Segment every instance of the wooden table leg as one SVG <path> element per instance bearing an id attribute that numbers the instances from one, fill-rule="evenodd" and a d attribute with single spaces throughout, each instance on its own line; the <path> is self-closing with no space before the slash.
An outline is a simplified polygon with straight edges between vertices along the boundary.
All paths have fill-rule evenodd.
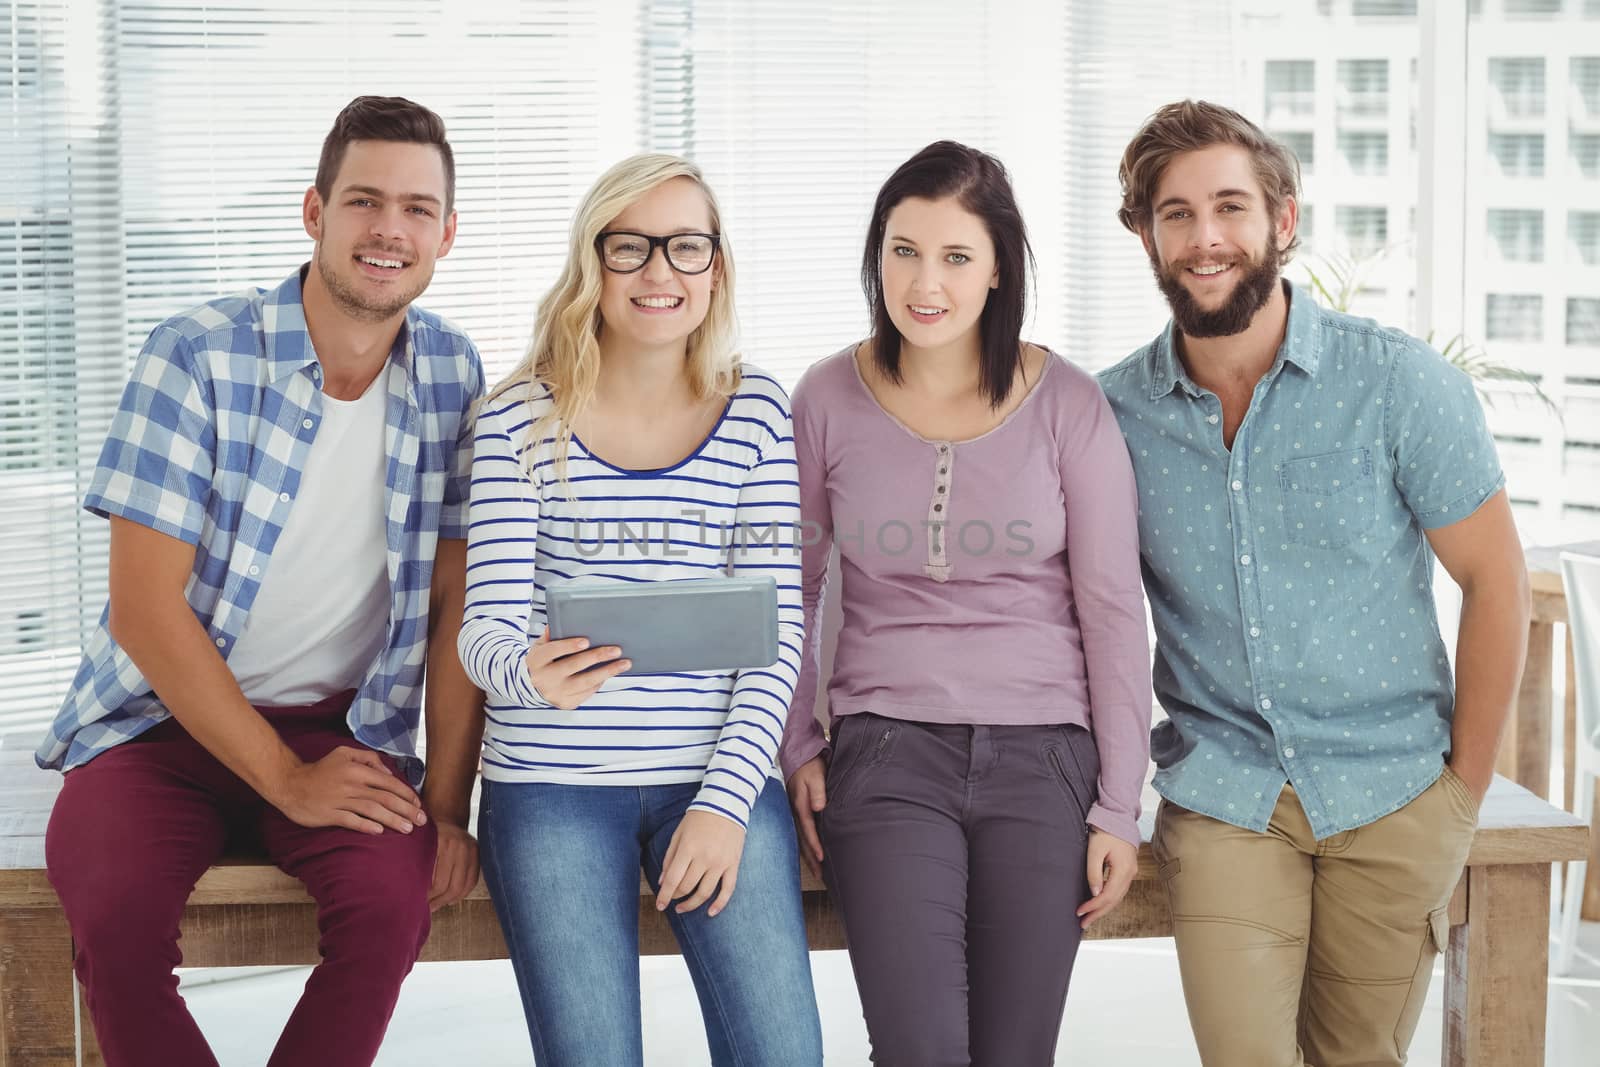
<path id="1" fill-rule="evenodd" d="M 1545 1063 L 1550 869 L 1548 863 L 1471 867 L 1468 873 L 1467 923 L 1452 928 L 1446 962 L 1443 1063 L 1449 1067 L 1536 1067 Z"/>
<path id="2" fill-rule="evenodd" d="M 1511 723 L 1497 763 L 1497 771 L 1543 798 L 1548 799 L 1552 742 L 1554 623 L 1536 621 L 1530 623 L 1527 658 Z"/>
<path id="3" fill-rule="evenodd" d="M 57 909 L 10 909 L 0 911 L 0 1067 L 73 1067 L 76 1063 L 71 937 L 64 917 Z"/>

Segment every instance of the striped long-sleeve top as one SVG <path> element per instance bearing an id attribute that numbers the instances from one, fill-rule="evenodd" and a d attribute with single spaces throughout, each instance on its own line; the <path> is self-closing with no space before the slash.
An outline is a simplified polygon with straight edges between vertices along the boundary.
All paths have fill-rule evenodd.
<path id="1" fill-rule="evenodd" d="M 589 452 L 576 436 L 567 447 L 566 485 L 559 478 L 552 430 L 531 443 L 530 432 L 552 403 L 541 384 L 508 391 L 487 402 L 478 418 L 472 467 L 465 614 L 458 648 L 467 673 L 487 694 L 482 774 L 490 781 L 604 785 L 702 783 L 691 808 L 713 811 L 744 825 L 758 794 L 772 774 L 799 668 L 803 637 L 799 576 L 799 503 L 790 409 L 785 391 L 772 377 L 746 365 L 738 388 L 712 432 L 690 456 L 670 468 L 645 471 L 620 469 Z M 545 589 L 576 579 L 645 583 L 722 575 L 774 576 L 778 589 L 780 660 L 767 668 L 616 676 L 576 711 L 557 709 L 536 690 L 526 668 L 526 654 L 545 628 Z"/>

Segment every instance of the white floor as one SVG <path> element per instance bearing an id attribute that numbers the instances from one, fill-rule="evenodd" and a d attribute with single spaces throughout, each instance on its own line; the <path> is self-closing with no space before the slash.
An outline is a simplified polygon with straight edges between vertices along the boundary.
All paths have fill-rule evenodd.
<path id="1" fill-rule="evenodd" d="M 1060 1063 L 1112 1062 L 1122 1067 L 1199 1067 L 1186 1019 L 1171 941 L 1089 942 L 1080 954 L 1059 1045 Z M 467 1062 L 478 1067 L 525 1066 L 532 1063 L 512 973 L 507 962 L 420 964 L 408 981 L 378 1062 L 381 1067 Z M 186 977 L 184 994 L 224 1067 L 259 1065 L 265 1059 L 304 982 L 307 971 L 299 969 L 210 982 L 219 972 Z M 678 956 L 644 960 L 643 993 L 647 1063 L 652 1067 L 696 1067 L 709 1064 L 698 1008 L 686 970 Z M 1593 1066 L 1600 1043 L 1600 923 L 1584 923 L 1577 976 L 1551 979 L 1546 1065 Z M 812 955 L 829 1067 L 867 1064 L 867 1044 L 848 960 L 844 952 L 820 952 Z M 1416 1065 L 1440 1062 L 1442 975 L 1436 974 L 1410 1058 Z"/>

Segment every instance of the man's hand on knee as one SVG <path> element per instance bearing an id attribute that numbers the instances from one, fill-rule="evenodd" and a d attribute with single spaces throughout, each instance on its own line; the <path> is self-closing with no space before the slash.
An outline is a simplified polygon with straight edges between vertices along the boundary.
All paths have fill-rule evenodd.
<path id="1" fill-rule="evenodd" d="M 314 763 L 301 763 L 286 771 L 267 799 L 293 822 L 306 827 L 338 826 L 376 835 L 387 830 L 406 833 L 428 821 L 419 798 L 406 782 L 390 771 L 375 752 L 347 745 L 336 748 Z"/>

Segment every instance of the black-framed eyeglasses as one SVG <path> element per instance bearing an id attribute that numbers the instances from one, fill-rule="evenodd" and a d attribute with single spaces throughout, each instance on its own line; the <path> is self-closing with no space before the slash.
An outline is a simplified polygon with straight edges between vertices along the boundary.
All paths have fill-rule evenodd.
<path id="1" fill-rule="evenodd" d="M 720 244 L 720 234 L 698 233 L 680 233 L 658 236 L 628 231 L 605 231 L 596 236 L 596 246 L 606 269 L 616 273 L 634 273 L 644 268 L 657 247 L 661 248 L 669 266 L 677 272 L 688 275 L 701 274 L 711 267 Z"/>

